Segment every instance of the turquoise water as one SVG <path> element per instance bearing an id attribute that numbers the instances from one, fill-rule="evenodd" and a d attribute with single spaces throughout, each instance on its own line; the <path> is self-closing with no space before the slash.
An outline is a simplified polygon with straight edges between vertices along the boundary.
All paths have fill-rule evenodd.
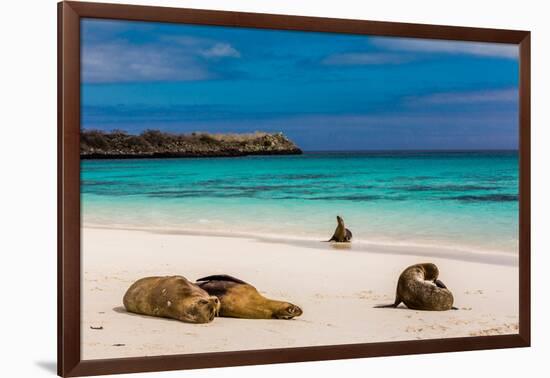
<path id="1" fill-rule="evenodd" d="M 324 240 L 330 237 L 336 225 L 335 216 L 341 215 L 357 240 L 366 242 L 434 245 L 486 251 L 517 253 L 518 235 L 518 158 L 516 152 L 467 152 L 433 153 L 309 153 L 298 156 L 264 156 L 232 158 L 184 159 L 104 160 L 83 161 L 81 173 L 83 224 L 90 225 L 195 231 L 289 235 L 300 238 Z"/>

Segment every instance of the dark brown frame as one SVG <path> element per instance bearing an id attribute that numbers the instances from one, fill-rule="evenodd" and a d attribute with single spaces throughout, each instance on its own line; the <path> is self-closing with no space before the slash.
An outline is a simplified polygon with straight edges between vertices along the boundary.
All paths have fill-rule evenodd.
<path id="1" fill-rule="evenodd" d="M 60 2 L 58 6 L 58 375 L 63 376 L 75 376 L 185 369 L 337 359 L 504 348 L 530 346 L 530 106 L 530 31 L 520 31 L 338 19 L 174 8 L 75 2 Z M 262 28 L 424 38 L 518 44 L 520 49 L 519 122 L 519 155 L 520 175 L 519 200 L 519 334 L 509 335 L 454 338 L 425 340 L 259 350 L 96 360 L 81 360 L 80 355 L 80 173 L 79 141 L 80 119 L 80 19 L 84 17 Z"/>

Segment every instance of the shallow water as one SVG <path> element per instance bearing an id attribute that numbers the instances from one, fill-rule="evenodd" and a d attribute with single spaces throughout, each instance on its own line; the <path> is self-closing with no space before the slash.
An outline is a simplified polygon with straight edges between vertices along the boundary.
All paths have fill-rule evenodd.
<path id="1" fill-rule="evenodd" d="M 357 241 L 442 246 L 463 249 L 516 253 L 518 246 L 518 152 L 465 152 L 347 153 L 308 153 L 298 156 L 263 156 L 235 158 L 100 160 L 82 162 L 82 197 L 83 223 L 87 225 L 279 235 L 308 239 L 329 239 L 336 225 L 335 215 L 342 215 Z"/>

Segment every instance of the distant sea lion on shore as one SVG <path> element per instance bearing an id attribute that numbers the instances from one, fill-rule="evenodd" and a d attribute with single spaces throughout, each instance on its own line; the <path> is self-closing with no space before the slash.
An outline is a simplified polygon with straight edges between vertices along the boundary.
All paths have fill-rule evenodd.
<path id="1" fill-rule="evenodd" d="M 348 229 L 345 226 L 343 218 L 339 216 L 336 216 L 338 224 L 332 237 L 326 242 L 333 242 L 331 241 L 342 242 L 350 242 L 352 238 L 352 232 Z"/>
<path id="2" fill-rule="evenodd" d="M 198 279 L 197 284 L 209 294 L 218 297 L 221 303 L 219 315 L 223 317 L 230 317 L 254 319 L 291 319 L 302 314 L 301 308 L 293 304 L 287 302 L 269 299 L 261 295 L 255 287 L 239 279 L 226 275 L 213 275 Z"/>
<path id="3" fill-rule="evenodd" d="M 182 276 L 167 276 L 165 277 L 148 277 L 140 279 L 130 286 L 123 298 L 123 304 L 127 311 L 139 314 L 176 319 L 183 322 L 194 323 L 207 323 L 212 321 L 219 310 L 220 306 L 220 302 L 218 298 L 210 295 L 204 290 L 192 283 Z"/>
<path id="4" fill-rule="evenodd" d="M 439 271 L 436 265 L 431 263 L 413 265 L 405 269 L 400 275 L 397 286 L 395 302 L 391 305 L 375 306 L 379 308 L 390 307 L 396 307 L 402 302 L 410 309 L 418 310 L 441 311 L 456 309 L 453 305 L 453 296 L 450 290 L 438 279 Z"/>

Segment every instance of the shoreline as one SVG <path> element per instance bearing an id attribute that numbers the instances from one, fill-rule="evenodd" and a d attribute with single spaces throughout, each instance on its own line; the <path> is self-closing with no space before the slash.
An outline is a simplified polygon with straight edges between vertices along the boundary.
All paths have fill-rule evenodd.
<path id="1" fill-rule="evenodd" d="M 412 243 L 385 241 L 371 241 L 354 238 L 353 243 L 328 243 L 318 238 L 307 238 L 300 235 L 293 235 L 282 237 L 278 235 L 267 233 L 256 233 L 240 231 L 227 231 L 219 230 L 163 228 L 141 227 L 126 225 L 106 225 L 86 223 L 81 226 L 85 228 L 104 230 L 139 231 L 163 235 L 203 236 L 227 238 L 248 239 L 266 243 L 284 244 L 309 248 L 326 250 L 335 249 L 343 249 L 353 252 L 361 252 L 385 254 L 408 255 L 431 257 L 439 257 L 468 262 L 476 262 L 490 264 L 512 266 L 517 267 L 519 262 L 517 254 L 500 251 L 468 248 L 468 246 L 456 247 L 448 245 L 429 244 L 410 242 Z"/>
<path id="2" fill-rule="evenodd" d="M 215 352 L 424 339 L 511 334 L 518 333 L 518 283 L 516 266 L 461 261 L 447 258 L 373 252 L 356 254 L 354 250 L 330 248 L 329 243 L 317 243 L 317 248 L 232 237 L 217 237 L 92 228 L 86 226 L 82 229 L 82 315 L 81 319 L 82 359 L 92 359 Z M 304 311 L 303 315 L 292 320 L 259 320 L 219 318 L 208 324 L 189 324 L 167 319 L 130 314 L 122 308 L 122 297 L 129 286 L 140 277 L 181 274 L 192 281 L 200 277 L 213 274 L 229 274 L 252 284 L 265 296 L 290 302 L 300 306 Z M 394 302 L 396 280 L 405 267 L 421 262 L 433 262 L 440 268 L 441 279 L 453 293 L 458 311 L 433 312 L 409 310 L 404 307 L 379 309 L 374 306 Z M 246 333 L 246 338 L 234 337 Z"/>

